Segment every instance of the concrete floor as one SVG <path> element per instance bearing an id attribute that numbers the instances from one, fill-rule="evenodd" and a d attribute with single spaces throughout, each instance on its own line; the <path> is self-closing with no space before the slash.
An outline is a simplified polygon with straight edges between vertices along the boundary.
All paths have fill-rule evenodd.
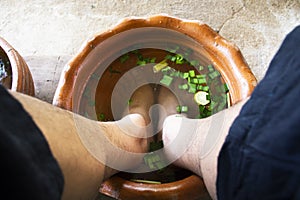
<path id="1" fill-rule="evenodd" d="M 1 15 L 0 22 L 0 35 L 8 41 L 25 59 L 33 75 L 36 88 L 36 97 L 51 103 L 63 67 L 79 49 L 85 40 L 91 37 L 96 33 L 103 31 L 114 25 L 124 17 L 133 16 L 147 16 L 155 14 L 164 13 L 178 17 L 189 19 L 195 19 L 207 24 L 220 33 L 224 37 L 236 44 L 241 50 L 245 58 L 257 79 L 261 80 L 265 73 L 271 59 L 278 49 L 286 34 L 296 26 L 300 24 L 300 0 L 196 0 L 108 0 L 71 0 L 67 1 L 55 0 L 48 1 L 34 0 L 0 0 Z"/>

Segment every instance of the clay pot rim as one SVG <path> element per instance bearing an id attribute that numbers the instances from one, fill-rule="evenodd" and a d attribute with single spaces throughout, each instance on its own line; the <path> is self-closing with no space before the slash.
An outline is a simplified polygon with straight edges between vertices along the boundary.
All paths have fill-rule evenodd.
<path id="1" fill-rule="evenodd" d="M 17 89 L 19 75 L 18 71 L 17 64 L 16 60 L 18 59 L 16 53 L 14 49 L 4 38 L 0 37 L 0 46 L 4 51 L 8 57 L 10 62 L 12 73 L 12 77 L 13 75 L 12 81 L 11 90 L 16 91 Z"/>
<path id="2" fill-rule="evenodd" d="M 148 190 L 152 190 L 155 191 L 160 188 L 165 187 L 163 188 L 173 189 L 174 191 L 174 183 L 176 183 L 176 185 L 180 185 L 184 183 L 191 182 L 196 179 L 200 179 L 199 178 L 197 175 L 193 174 L 187 177 L 173 182 L 157 184 L 153 184 L 141 183 L 128 180 L 120 177 L 116 175 L 116 178 L 113 179 L 116 181 L 122 181 L 124 187 L 133 187 L 133 186 L 138 190 L 145 190 L 146 187 Z M 193 185 L 192 187 L 194 187 Z"/>
<path id="3" fill-rule="evenodd" d="M 3 37 L 0 37 L 0 46 L 8 57 L 10 64 L 12 72 L 12 82 L 10 90 L 15 91 L 16 91 L 33 96 L 35 95 L 35 90 L 33 81 L 31 73 L 25 61 L 24 60 L 14 47 L 7 42 Z"/>
<path id="4" fill-rule="evenodd" d="M 116 175 L 115 175 L 104 182 L 100 187 L 99 191 L 101 193 L 114 198 L 135 199 L 140 199 L 141 197 L 145 197 L 145 199 L 165 199 L 165 197 L 168 197 L 176 195 L 178 195 L 181 197 L 178 199 L 182 199 L 188 196 L 191 197 L 199 197 L 195 199 L 199 199 L 201 197 L 208 197 L 208 193 L 206 188 L 201 178 L 196 175 L 192 175 L 184 179 L 179 180 L 175 182 L 160 184 L 151 184 L 137 183 L 126 180 Z M 118 187 L 118 191 L 114 190 Z M 172 199 L 171 197 L 167 199 Z"/>
<path id="5" fill-rule="evenodd" d="M 58 86 L 53 99 L 53 105 L 72 109 L 72 99 L 73 89 L 75 85 L 77 73 L 79 72 L 81 65 L 87 56 L 93 49 L 96 46 L 108 38 L 112 36 L 130 29 L 146 27 L 151 27 L 166 28 L 183 33 L 192 38 L 201 44 L 205 50 L 209 52 L 217 58 L 214 62 L 215 66 L 220 72 L 225 81 L 230 88 L 238 88 L 238 90 L 229 90 L 232 102 L 234 104 L 247 97 L 251 94 L 254 88 L 257 84 L 256 78 L 251 71 L 247 64 L 238 47 L 221 36 L 206 24 L 202 23 L 197 20 L 189 20 L 179 18 L 162 13 L 162 14 L 153 15 L 148 17 L 137 17 L 135 16 L 127 17 L 121 20 L 114 26 L 106 31 L 97 34 L 85 41 L 77 53 L 67 64 L 64 68 L 59 81 Z M 221 67 L 221 64 L 228 66 L 226 67 Z M 220 63 L 221 59 L 224 63 Z M 234 86 L 235 83 L 238 86 Z"/>

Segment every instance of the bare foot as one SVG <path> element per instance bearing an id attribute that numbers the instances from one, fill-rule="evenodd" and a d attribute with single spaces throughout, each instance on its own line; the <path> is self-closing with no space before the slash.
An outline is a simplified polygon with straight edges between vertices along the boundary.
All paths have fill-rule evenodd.
<path id="1" fill-rule="evenodd" d="M 128 105 L 128 109 L 124 113 L 124 117 L 120 120 L 114 122 L 110 122 L 100 123 L 102 128 L 110 142 L 120 150 L 114 152 L 110 157 L 108 163 L 110 162 L 117 165 L 122 168 L 116 168 L 112 166 L 106 168 L 107 172 L 105 177 L 109 177 L 122 169 L 126 170 L 137 166 L 143 162 L 142 154 L 140 156 L 131 153 L 146 153 L 148 151 L 149 143 L 154 139 L 151 137 L 152 131 L 151 118 L 149 114 L 149 111 L 154 102 L 153 88 L 149 85 L 144 85 L 136 90 L 133 94 Z"/>
<path id="2" fill-rule="evenodd" d="M 128 103 L 128 108 L 123 115 L 124 116 L 126 116 L 128 114 L 133 114 L 133 113 L 142 115 L 146 123 L 146 125 L 149 125 L 151 122 L 151 118 L 149 112 L 151 107 L 154 103 L 154 92 L 152 87 L 148 84 L 149 85 L 144 85 L 137 89 L 133 94 L 130 99 Z"/>
<path id="3" fill-rule="evenodd" d="M 163 126 L 163 139 L 165 148 L 165 152 L 168 159 L 173 161 L 173 165 L 174 164 L 180 167 L 188 169 L 192 171 L 202 177 L 202 173 L 200 169 L 200 154 L 201 148 L 203 144 L 204 138 L 202 137 L 206 136 L 205 130 L 209 128 L 209 124 L 206 124 L 206 120 L 196 120 L 187 118 L 182 116 L 180 117 L 177 115 L 171 115 L 165 119 Z"/>
<path id="4" fill-rule="evenodd" d="M 219 153 L 233 121 L 238 115 L 242 107 L 247 100 L 247 98 L 231 108 L 224 110 L 204 119 L 190 119 L 173 115 L 166 118 L 163 127 L 163 131 L 164 151 L 168 159 L 174 161 L 173 163 L 176 165 L 187 169 L 202 177 L 209 192 L 212 198 L 216 200 L 216 188 L 217 164 Z"/>
<path id="5" fill-rule="evenodd" d="M 165 87 L 161 86 L 159 92 L 158 98 L 157 100 L 160 107 L 159 112 L 159 119 L 158 128 L 157 141 L 163 140 L 162 139 L 162 126 L 166 118 L 167 117 L 169 116 L 177 113 L 176 107 L 180 104 L 179 103 L 176 97 L 170 90 Z"/>

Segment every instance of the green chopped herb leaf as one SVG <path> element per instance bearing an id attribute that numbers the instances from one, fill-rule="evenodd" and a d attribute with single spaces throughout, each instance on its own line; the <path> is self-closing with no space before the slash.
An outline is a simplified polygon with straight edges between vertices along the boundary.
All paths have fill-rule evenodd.
<path id="1" fill-rule="evenodd" d="M 161 182 L 157 181 L 144 180 L 140 179 L 130 179 L 131 181 L 139 183 L 154 184 L 161 184 Z"/>
<path id="2" fill-rule="evenodd" d="M 229 90 L 228 86 L 225 82 L 224 86 L 225 92 L 228 92 Z"/>
<path id="3" fill-rule="evenodd" d="M 206 78 L 206 74 L 198 74 L 200 75 L 196 75 L 196 76 L 198 79 L 205 78 Z"/>
<path id="4" fill-rule="evenodd" d="M 181 75 L 180 71 L 177 71 L 172 68 L 170 69 L 172 69 L 170 74 L 168 75 L 175 77 L 180 77 Z"/>
<path id="5" fill-rule="evenodd" d="M 173 80 L 173 78 L 171 76 L 165 75 L 164 74 L 163 79 L 160 80 L 160 83 L 168 87 L 170 86 Z"/>
<path id="6" fill-rule="evenodd" d="M 210 104 L 209 108 L 211 111 L 214 110 L 214 108 L 219 104 L 213 101 L 211 101 Z"/>
<path id="7" fill-rule="evenodd" d="M 176 109 L 177 113 L 184 113 L 188 112 L 188 106 L 177 106 Z"/>
<path id="8" fill-rule="evenodd" d="M 192 81 L 192 83 L 198 84 L 198 79 L 197 78 L 193 78 Z"/>
<path id="9" fill-rule="evenodd" d="M 177 113 L 181 113 L 181 106 L 176 106 L 176 109 Z"/>
<path id="10" fill-rule="evenodd" d="M 151 58 L 145 58 L 143 59 L 146 63 L 150 63 Z"/>
<path id="11" fill-rule="evenodd" d="M 203 86 L 202 90 L 208 92 L 209 90 L 209 86 Z"/>
<path id="12" fill-rule="evenodd" d="M 163 169 L 166 165 L 162 162 L 156 162 L 155 164 L 158 170 L 159 170 Z"/>
<path id="13" fill-rule="evenodd" d="M 218 71 L 214 71 L 208 74 L 208 75 L 211 79 L 215 79 L 216 77 L 220 76 L 220 73 Z"/>
<path id="14" fill-rule="evenodd" d="M 183 73 L 183 77 L 181 78 L 186 79 L 189 77 L 189 73 L 188 72 L 184 72 L 186 73 Z"/>
<path id="15" fill-rule="evenodd" d="M 197 89 L 197 88 L 196 84 L 190 83 L 189 84 L 189 88 L 188 92 L 191 93 L 196 93 Z"/>
<path id="16" fill-rule="evenodd" d="M 162 148 L 163 148 L 163 141 L 158 141 L 160 142 L 150 142 L 149 146 L 149 150 L 150 152 L 158 150 Z"/>
<path id="17" fill-rule="evenodd" d="M 208 67 L 209 72 L 213 72 L 214 70 L 213 66 L 211 65 L 206 66 Z"/>
<path id="18" fill-rule="evenodd" d="M 156 73 L 160 71 L 169 65 L 168 64 L 166 61 L 166 59 L 165 59 L 163 60 L 155 65 L 154 64 L 153 69 L 154 73 Z"/>
<path id="19" fill-rule="evenodd" d="M 183 64 L 184 62 L 184 57 L 180 54 L 178 54 L 174 57 L 176 57 L 176 64 Z"/>
<path id="20" fill-rule="evenodd" d="M 104 113 L 100 113 L 98 116 L 98 120 L 101 121 L 105 121 L 105 114 Z"/>
<path id="21" fill-rule="evenodd" d="M 166 73 L 172 69 L 171 67 L 167 66 L 162 69 L 161 70 L 162 73 Z"/>
<path id="22" fill-rule="evenodd" d="M 183 90 L 187 90 L 188 88 L 188 84 L 181 84 L 183 85 L 179 85 L 178 88 Z"/>
<path id="23" fill-rule="evenodd" d="M 201 85 L 197 85 L 197 90 L 202 90 L 203 88 L 203 86 Z"/>
<path id="24" fill-rule="evenodd" d="M 139 50 L 137 49 L 135 50 L 133 50 L 132 53 L 136 54 L 140 54 Z"/>
<path id="25" fill-rule="evenodd" d="M 183 113 L 188 112 L 188 106 L 181 106 L 181 112 Z"/>
<path id="26" fill-rule="evenodd" d="M 125 54 L 120 58 L 120 62 L 122 63 L 126 62 L 129 58 L 129 54 L 127 54 L 129 53 Z"/>
<path id="27" fill-rule="evenodd" d="M 137 63 L 138 66 L 143 66 L 147 64 L 148 63 L 144 60 L 138 60 Z"/>
<path id="28" fill-rule="evenodd" d="M 132 103 L 132 99 L 129 99 L 127 103 L 129 105 L 133 104 Z"/>
<path id="29" fill-rule="evenodd" d="M 197 60 L 193 60 L 189 62 L 191 63 L 190 64 L 195 67 L 199 65 L 199 61 Z"/>
<path id="30" fill-rule="evenodd" d="M 171 61 L 175 62 L 177 58 L 175 57 L 177 56 L 172 56 L 171 59 Z"/>
<path id="31" fill-rule="evenodd" d="M 171 60 L 173 56 L 169 54 L 167 55 L 166 55 L 165 59 L 167 60 Z"/>
<path id="32" fill-rule="evenodd" d="M 180 47 L 178 46 L 177 46 L 173 49 L 168 49 L 166 50 L 172 53 L 176 53 L 178 49 L 179 51 Z"/>
<path id="33" fill-rule="evenodd" d="M 121 72 L 112 68 L 111 66 L 109 69 L 109 72 L 112 74 L 116 73 L 114 74 L 118 73 L 116 74 L 121 74 Z"/>
<path id="34" fill-rule="evenodd" d="M 189 73 L 190 78 L 191 77 L 195 77 L 195 71 L 194 70 L 190 70 Z"/>
<path id="35" fill-rule="evenodd" d="M 156 58 L 151 58 L 150 61 L 150 63 L 155 63 L 156 62 Z"/>
<path id="36" fill-rule="evenodd" d="M 151 153 L 145 155 L 144 157 L 144 161 L 147 166 L 151 169 L 160 169 L 159 167 L 163 166 L 163 162 L 161 160 L 159 155 L 155 153 L 151 152 Z M 154 166 L 159 166 L 158 168 Z"/>
<path id="37" fill-rule="evenodd" d="M 198 80 L 198 84 L 206 84 L 207 83 L 205 78 L 199 78 Z"/>
<path id="38" fill-rule="evenodd" d="M 200 113 L 204 112 L 205 108 L 205 106 L 201 105 L 199 105 L 199 109 Z"/>

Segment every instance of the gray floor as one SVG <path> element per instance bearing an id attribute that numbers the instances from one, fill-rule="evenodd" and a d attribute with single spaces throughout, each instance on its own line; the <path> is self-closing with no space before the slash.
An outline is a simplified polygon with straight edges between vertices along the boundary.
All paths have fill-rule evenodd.
<path id="1" fill-rule="evenodd" d="M 10 44 L 16 48 L 25 59 L 33 75 L 36 88 L 36 97 L 51 103 L 63 67 L 75 54 L 80 48 L 84 41 L 95 34 L 108 29 L 125 17 L 132 16 L 146 16 L 163 13 L 187 19 L 199 20 L 207 24 L 220 33 L 224 37 L 237 45 L 241 50 L 245 58 L 256 77 L 259 81 L 264 75 L 271 59 L 278 49 L 286 34 L 300 23 L 300 0 L 196 0 L 113 0 L 109 1 L 103 0 L 87 0 L 83 1 L 75 0 L 66 1 L 56 0 L 47 1 L 35 0 L 0 0 L 1 15 L 0 22 L 0 36 L 4 37 Z"/>

